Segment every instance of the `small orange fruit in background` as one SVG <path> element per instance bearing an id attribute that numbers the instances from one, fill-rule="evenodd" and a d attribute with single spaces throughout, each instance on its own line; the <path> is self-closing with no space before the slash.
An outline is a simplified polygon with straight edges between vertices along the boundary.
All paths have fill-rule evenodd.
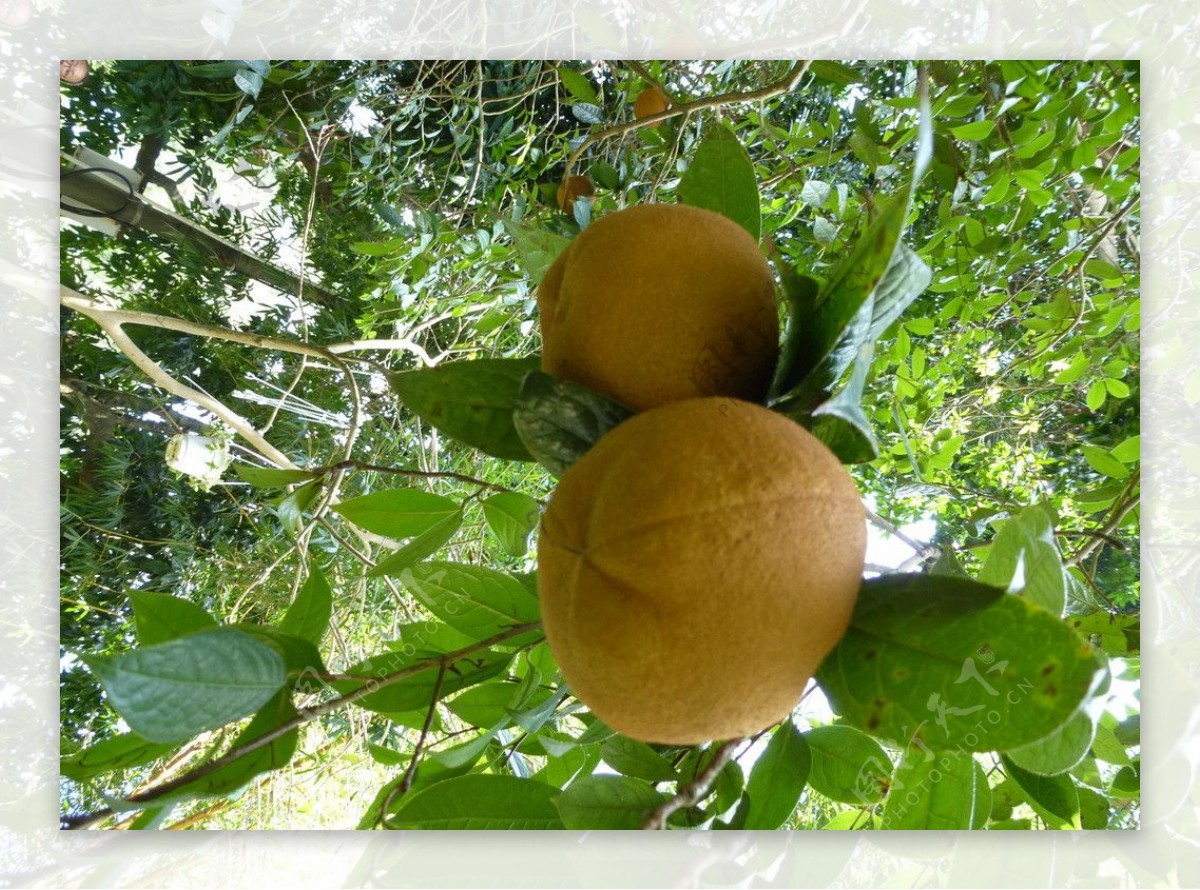
<path id="1" fill-rule="evenodd" d="M 563 181 L 558 187 L 556 195 L 557 203 L 560 209 L 568 213 L 572 212 L 576 197 L 592 197 L 595 193 L 595 188 L 589 177 L 582 175 L 572 175 Z"/>
<path id="2" fill-rule="evenodd" d="M 724 397 L 684 400 L 637 414 L 614 428 L 564 473 L 542 517 L 538 548 L 538 583 L 544 628 L 552 652 L 572 692 L 613 729 L 645 742 L 690 744 L 751 734 L 780 720 L 795 707 L 811 675 L 847 629 L 860 584 L 866 545 L 865 514 L 854 481 L 826 446 L 793 421 L 764 407 Z"/>
<path id="3" fill-rule="evenodd" d="M 543 342 L 542 369 L 548 374 L 577 382 L 638 410 L 698 396 L 723 395 L 761 402 L 766 396 L 778 355 L 779 325 L 772 271 L 754 239 L 740 225 L 713 211 L 682 205 L 648 204 L 628 208 L 596 219 L 575 238 L 548 269 L 537 292 Z"/>
<path id="4" fill-rule="evenodd" d="M 634 103 L 634 117 L 639 120 L 664 111 L 669 107 L 669 100 L 661 91 L 653 87 L 648 87 L 640 92 Z M 647 129 L 657 127 L 663 122 L 659 121 L 647 125 Z"/>

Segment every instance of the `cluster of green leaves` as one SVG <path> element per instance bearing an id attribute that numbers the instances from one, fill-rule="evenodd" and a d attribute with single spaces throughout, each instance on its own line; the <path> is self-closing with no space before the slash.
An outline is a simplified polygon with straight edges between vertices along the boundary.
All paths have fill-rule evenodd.
<path id="1" fill-rule="evenodd" d="M 234 794 L 315 749 L 374 764 L 374 801 L 358 806 L 361 828 L 634 828 L 680 794 L 697 798 L 668 816 L 667 827 L 1000 828 L 1126 827 L 1134 822 L 1140 763 L 1136 714 L 1108 694 L 1112 677 L 1137 680 L 1137 70 L 1121 63 L 932 63 L 928 173 L 912 173 L 923 134 L 915 64 L 816 62 L 795 92 L 598 141 L 580 160 L 598 193 L 564 215 L 553 203 L 566 158 L 588 135 L 630 118 L 629 99 L 651 78 L 678 102 L 778 83 L 785 63 L 648 63 L 638 66 L 532 62 L 330 63 L 118 63 L 70 94 L 63 139 L 107 151 L 143 141 L 155 102 L 170 111 L 159 133 L 202 187 L 188 213 L 272 257 L 285 223 L 307 233 L 308 265 L 341 300 L 321 307 L 256 306 L 253 330 L 326 342 L 395 337 L 403 348 L 360 367 L 375 379 L 356 404 L 352 459 L 343 461 L 345 378 L 266 351 L 195 341 L 155 327 L 137 331 L 138 344 L 225 401 L 250 379 L 291 395 L 293 410 L 248 402 L 248 415 L 305 470 L 237 466 L 242 485 L 209 498 L 128 467 L 155 465 L 155 444 L 177 419 L 176 407 L 118 362 L 87 321 L 64 319 L 64 370 L 93 386 L 65 405 L 64 644 L 90 667 L 64 671 L 64 763 L 68 809 L 108 807 L 144 828 Z M 540 635 L 530 536 L 552 480 L 629 411 L 600 395 L 536 372 L 532 288 L 564 243 L 592 217 L 630 202 L 678 200 L 724 212 L 769 246 L 781 277 L 787 330 L 770 405 L 808 427 L 849 463 L 878 511 L 895 522 L 936 516 L 940 558 L 930 571 L 865 581 L 852 628 L 817 676 L 836 720 L 801 731 L 789 721 L 747 743 L 714 771 L 721 749 L 653 746 L 615 735 L 570 696 Z M 64 276 L 77 287 L 104 280 L 126 306 L 221 326 L 248 284 L 138 233 L 119 246 L 87 231 L 64 230 Z M 258 216 L 214 207 L 210 161 L 236 165 L 274 196 Z M 120 534 L 100 550 L 89 527 Z"/>

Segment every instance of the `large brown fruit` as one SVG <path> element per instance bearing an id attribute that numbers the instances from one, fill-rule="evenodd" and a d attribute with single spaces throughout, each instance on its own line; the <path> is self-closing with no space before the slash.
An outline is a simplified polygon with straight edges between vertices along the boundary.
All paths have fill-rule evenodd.
<path id="1" fill-rule="evenodd" d="M 597 219 L 572 241 L 546 272 L 537 292 L 543 339 L 542 369 L 547 373 L 584 384 L 638 410 L 698 396 L 723 395 L 759 402 L 766 396 L 778 355 L 779 326 L 772 271 L 751 235 L 724 215 L 690 206 L 649 204 L 631 207 Z"/>
<path id="2" fill-rule="evenodd" d="M 865 514 L 853 481 L 827 447 L 793 421 L 760 406 L 720 397 L 686 400 L 638 414 L 613 429 L 563 475 L 541 520 L 538 579 L 545 633 L 571 691 L 615 730 L 648 742 L 688 744 L 747 735 L 780 720 L 793 709 L 815 668 L 846 631 L 861 580 L 866 542 Z"/>

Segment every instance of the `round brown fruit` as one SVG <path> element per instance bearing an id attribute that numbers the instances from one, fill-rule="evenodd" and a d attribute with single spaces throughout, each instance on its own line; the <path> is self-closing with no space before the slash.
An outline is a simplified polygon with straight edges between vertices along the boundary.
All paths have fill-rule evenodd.
<path id="1" fill-rule="evenodd" d="M 755 240 L 738 224 L 718 213 L 684 205 L 645 204 L 628 208 L 595 220 L 568 245 L 545 274 L 537 293 L 543 341 L 542 369 L 549 374 L 583 384 L 638 410 L 692 397 L 718 394 L 761 402 L 766 396 L 778 355 L 779 326 L 773 275 Z"/>
<path id="2" fill-rule="evenodd" d="M 747 735 L 779 721 L 793 709 L 816 667 L 847 630 L 863 571 L 866 536 L 865 514 L 854 482 L 831 452 L 798 424 L 761 406 L 725 398 L 690 399 L 640 413 L 616 427 L 564 473 L 542 517 L 539 540 L 538 582 L 544 628 L 551 649 L 572 692 L 613 729 L 646 742 L 688 744 Z"/>
<path id="3" fill-rule="evenodd" d="M 593 182 L 585 175 L 572 175 L 563 181 L 558 187 L 556 194 L 556 200 L 560 209 L 568 213 L 572 212 L 576 197 L 592 197 L 595 192 Z"/>
<path id="4" fill-rule="evenodd" d="M 634 102 L 634 118 L 640 120 L 666 110 L 669 106 L 669 101 L 665 95 L 656 88 L 650 87 L 641 91 Z M 654 128 L 660 125 L 662 121 L 646 124 L 646 128 Z"/>

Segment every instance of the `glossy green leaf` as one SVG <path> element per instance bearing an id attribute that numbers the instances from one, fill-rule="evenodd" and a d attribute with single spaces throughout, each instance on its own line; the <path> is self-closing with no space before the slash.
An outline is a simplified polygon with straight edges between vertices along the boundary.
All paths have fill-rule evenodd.
<path id="1" fill-rule="evenodd" d="M 158 742 L 183 741 L 209 729 L 213 729 L 255 712 L 284 684 L 286 673 L 283 658 L 271 647 L 236 629 L 218 628 L 113 656 L 84 656 L 84 660 L 103 683 L 110 702 L 133 730 L 148 740 Z"/>
<path id="2" fill-rule="evenodd" d="M 842 390 L 816 408 L 809 417 L 801 419 L 814 435 L 819 439 L 844 463 L 860 463 L 874 460 L 880 451 L 869 421 L 863 412 L 861 405 L 866 377 L 870 368 L 873 350 L 869 342 L 862 347 L 853 367 L 850 379 Z"/>
<path id="3" fill-rule="evenodd" d="M 1135 435 L 1125 440 L 1111 450 L 1112 456 L 1125 463 L 1137 463 L 1140 459 L 1140 435 Z"/>
<path id="4" fill-rule="evenodd" d="M 130 591 L 129 596 L 133 605 L 139 643 L 143 646 L 151 646 L 201 631 L 210 630 L 218 626 L 218 622 L 202 607 L 188 600 L 168 594 L 146 591 Z"/>
<path id="5" fill-rule="evenodd" d="M 553 799 L 564 826 L 568 829 L 641 829 L 650 813 L 666 800 L 666 796 L 644 781 L 624 776 L 593 775 L 579 777 Z"/>
<path id="6" fill-rule="evenodd" d="M 1117 458 L 1107 451 L 1098 447 L 1084 444 L 1080 446 L 1080 451 L 1089 465 L 1095 470 L 1103 475 L 1120 480 L 1128 479 L 1130 473 L 1129 469 Z"/>
<path id="7" fill-rule="evenodd" d="M 1015 781 L 1028 802 L 1039 815 L 1054 827 L 1066 828 L 1073 825 L 1079 814 L 1079 797 L 1074 783 L 1068 775 L 1044 776 L 1023 769 L 1006 756 L 1002 756 L 1001 761 L 1007 775 Z"/>
<path id="8" fill-rule="evenodd" d="M 482 640 L 515 625 L 538 620 L 540 616 L 538 601 L 526 586 L 509 574 L 480 566 L 441 562 L 426 562 L 413 567 L 401 576 L 402 585 L 433 615 L 460 632 L 476 640 Z"/>
<path id="9" fill-rule="evenodd" d="M 631 410 L 607 397 L 571 381 L 560 381 L 546 374 L 536 372 L 527 375 L 513 414 L 514 426 L 531 455 L 555 476 L 559 476 L 609 430 L 633 414 Z"/>
<path id="10" fill-rule="evenodd" d="M 319 567 L 312 561 L 309 568 L 309 575 L 279 623 L 279 629 L 284 632 L 310 641 L 318 646 L 329 628 L 332 611 L 333 594 L 328 582 Z"/>
<path id="11" fill-rule="evenodd" d="M 503 775 L 466 775 L 448 779 L 412 794 L 390 821 L 392 828 L 427 830 L 476 830 L 480 829 L 533 830 L 560 829 L 564 826 L 554 802 L 558 790 L 540 782 Z"/>
<path id="12" fill-rule="evenodd" d="M 513 410 L 525 375 L 539 368 L 540 358 L 532 357 L 521 359 L 481 359 L 448 363 L 431 368 L 391 374 L 392 387 L 407 408 L 446 435 L 495 457 L 513 460 L 532 460 L 531 456 L 513 426 Z"/>
<path id="13" fill-rule="evenodd" d="M 910 748 L 903 755 L 894 773 L 884 808 L 881 827 L 886 830 L 967 830 L 972 828 L 976 804 L 976 763 L 969 754 L 958 752 L 931 752 L 918 748 Z"/>
<path id="14" fill-rule="evenodd" d="M 716 124 L 709 129 L 680 181 L 679 194 L 683 203 L 720 213 L 742 226 L 757 242 L 761 235 L 761 213 L 758 188 L 753 166 L 747 153 L 736 135 L 726 125 Z"/>
<path id="15" fill-rule="evenodd" d="M 1062 614 L 1066 598 L 1066 578 L 1061 556 L 1055 541 L 1052 516 L 1043 506 L 1034 505 L 1022 509 L 1019 513 L 1000 524 L 986 561 L 978 577 L 979 582 L 1017 593 L 1055 614 Z"/>
<path id="16" fill-rule="evenodd" d="M 440 519 L 423 533 L 415 537 L 403 547 L 380 560 L 367 574 L 371 577 L 401 575 L 413 565 L 434 555 L 450 541 L 461 527 L 464 516 L 461 508 L 456 512 Z"/>
<path id="17" fill-rule="evenodd" d="M 1098 411 L 1104 404 L 1107 398 L 1107 389 L 1103 380 L 1096 380 L 1091 383 L 1087 391 L 1086 398 L 1086 404 L 1091 411 Z"/>
<path id="18" fill-rule="evenodd" d="M 1072 716 L 1098 680 L 1103 667 L 1094 650 L 1059 618 L 1024 599 L 966 579 L 940 575 L 894 575 L 864 581 L 848 633 L 819 667 L 817 678 L 836 712 L 849 723 L 903 748 L 914 738 L 933 750 L 961 747 L 973 751 L 1005 750 L 1043 738 Z"/>
<path id="19" fill-rule="evenodd" d="M 423 534 L 442 521 L 460 512 L 460 504 L 453 499 L 415 488 L 381 490 L 346 500 L 334 506 L 334 510 L 352 523 L 372 533 L 395 539 L 401 539 Z"/>
<path id="20" fill-rule="evenodd" d="M 751 830 L 774 830 L 784 825 L 795 810 L 807 781 L 812 764 L 812 755 L 804 735 L 797 730 L 790 720 L 785 720 L 773 733 L 766 748 L 751 769 L 746 786 L 748 806 L 743 828 Z"/>
<path id="21" fill-rule="evenodd" d="M 811 767 L 807 782 L 814 789 L 832 800 L 859 805 L 873 804 L 882 800 L 888 789 L 893 766 L 889 757 L 874 739 L 852 727 L 844 725 L 832 725 L 813 729 L 803 735 L 811 753 Z"/>
<path id="22" fill-rule="evenodd" d="M 1067 772 L 1085 757 L 1091 747 L 1096 728 L 1095 723 L 1087 713 L 1081 710 L 1049 735 L 1023 746 L 1012 748 L 1005 752 L 1009 759 L 1024 770 L 1041 775 L 1056 775 Z"/>
<path id="23" fill-rule="evenodd" d="M 1140 758 L 1130 765 L 1121 767 L 1112 780 L 1109 791 L 1112 797 L 1121 798 L 1140 798 Z"/>
<path id="24" fill-rule="evenodd" d="M 429 656 L 406 654 L 402 652 L 386 652 L 352 665 L 343 672 L 352 679 L 335 680 L 330 685 L 343 695 L 355 692 L 363 687 L 370 678 L 385 678 L 401 674 L 401 678 L 388 683 L 378 690 L 355 701 L 358 706 L 381 713 L 406 712 L 429 708 L 436 689 L 439 699 L 499 675 L 506 669 L 512 658 L 511 653 L 497 650 L 485 650 L 460 657 L 443 672 L 440 683 L 438 666 L 424 666 Z"/>
<path id="25" fill-rule="evenodd" d="M 528 548 L 529 536 L 536 527 L 540 518 L 541 508 L 538 502 L 528 495 L 518 492 L 502 492 L 491 496 L 482 502 L 483 513 L 489 527 L 499 540 L 503 549 L 511 556 L 523 556 Z"/>
<path id="26" fill-rule="evenodd" d="M 614 735 L 602 743 L 600 747 L 602 759 L 612 768 L 623 775 L 655 782 L 676 780 L 678 776 L 671 764 L 660 754 L 647 744 L 621 735 Z"/>

